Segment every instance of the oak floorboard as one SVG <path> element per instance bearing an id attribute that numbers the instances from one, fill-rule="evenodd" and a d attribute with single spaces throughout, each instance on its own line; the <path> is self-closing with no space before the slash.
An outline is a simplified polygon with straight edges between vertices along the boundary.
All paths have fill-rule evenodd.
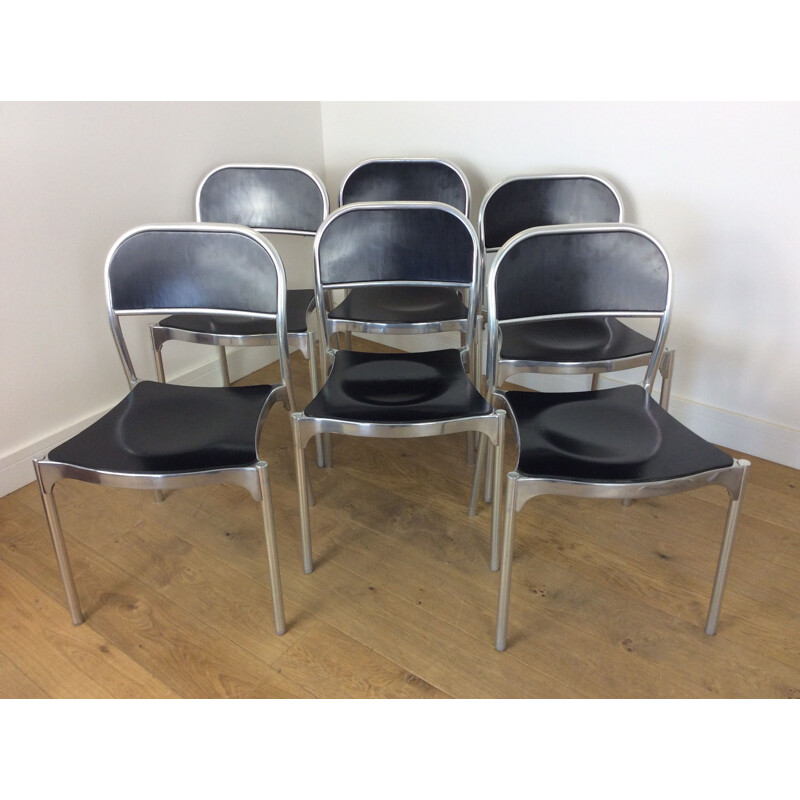
<path id="1" fill-rule="evenodd" d="M 0 700 L 16 700 L 46 699 L 50 696 L 36 683 L 32 680 L 6 656 L 0 650 Z"/>
<path id="2" fill-rule="evenodd" d="M 65 625 L 64 610 L 48 596 L 31 590 L 30 583 L 0 560 L 0 653 L 16 664 L 25 665 L 19 669 L 49 697 L 84 698 L 173 698 L 178 695 L 88 626 Z"/>

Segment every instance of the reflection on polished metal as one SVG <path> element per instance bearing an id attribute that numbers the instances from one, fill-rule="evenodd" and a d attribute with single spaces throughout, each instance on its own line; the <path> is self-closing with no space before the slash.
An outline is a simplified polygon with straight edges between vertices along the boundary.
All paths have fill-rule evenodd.
<path id="1" fill-rule="evenodd" d="M 684 492 L 719 485 L 730 494 L 727 516 L 705 628 L 707 635 L 716 633 L 740 506 L 750 462 L 732 458 L 682 425 L 650 397 L 655 374 L 666 361 L 671 376 L 672 353 L 662 359 L 671 310 L 671 266 L 662 246 L 648 233 L 633 225 L 610 224 L 546 226 L 517 234 L 503 245 L 491 268 L 488 281 L 487 389 L 496 405 L 506 409 L 515 434 L 517 467 L 505 477 L 505 514 L 495 644 L 497 651 L 506 649 L 515 522 L 517 514 L 530 499 L 544 494 L 629 501 Z M 515 325 L 552 320 L 608 318 L 646 317 L 656 320 L 658 325 L 642 385 L 576 392 L 543 393 L 500 390 L 501 384 L 527 365 L 523 354 L 510 361 L 501 357 L 502 332 Z M 494 506 L 500 507 L 499 481 L 494 477 Z M 482 440 L 477 460 L 479 468 L 484 460 L 486 442 Z M 478 487 L 477 472 L 470 506 L 475 506 Z"/>
<path id="2" fill-rule="evenodd" d="M 318 232 L 314 246 L 317 300 L 329 375 L 322 389 L 302 413 L 292 414 L 296 467 L 298 486 L 308 482 L 304 450 L 310 438 L 332 434 L 376 438 L 417 438 L 469 432 L 492 445 L 499 493 L 504 443 L 505 409 L 494 409 L 475 386 L 467 369 L 475 343 L 479 274 L 477 236 L 468 219 L 456 209 L 441 203 L 392 202 L 347 204 L 329 216 Z M 334 349 L 332 341 L 339 341 L 342 328 L 331 317 L 325 302 L 326 292 L 354 287 L 362 288 L 399 286 L 444 287 L 463 290 L 469 301 L 463 348 L 412 353 L 367 353 Z M 301 493 L 299 506 L 304 573 L 313 572 L 313 563 L 309 508 Z M 492 507 L 490 566 L 495 572 L 499 567 L 500 507 Z M 470 502 L 469 515 L 476 514 L 476 502 Z M 425 266 L 433 275 L 425 281 Z"/>
<path id="3" fill-rule="evenodd" d="M 119 239 L 108 255 L 105 272 L 107 306 L 111 328 L 130 388 L 128 395 L 101 418 L 33 464 L 73 624 L 81 624 L 83 618 L 54 497 L 55 483 L 66 478 L 112 487 L 157 491 L 226 483 L 241 486 L 261 505 L 276 634 L 283 634 L 286 628 L 267 464 L 257 456 L 258 441 L 271 406 L 280 401 L 291 414 L 296 409 L 288 365 L 289 352 L 286 331 L 286 291 L 283 267 L 276 250 L 264 237 L 240 225 L 187 224 L 137 227 Z M 226 314 L 242 319 L 255 318 L 274 324 L 282 382 L 269 386 L 226 388 L 188 387 L 138 379 L 119 323 L 122 316 L 187 312 L 202 314 Z M 236 261 L 238 281 L 214 281 L 219 257 Z M 300 493 L 310 503 L 310 494 Z"/>
<path id="4" fill-rule="evenodd" d="M 465 346 L 467 326 L 472 326 L 476 342 L 470 353 L 469 374 L 477 387 L 480 376 L 480 331 L 483 321 L 480 315 L 470 324 L 468 310 L 470 303 L 467 288 L 456 292 L 451 285 L 428 281 L 432 276 L 426 274 L 424 282 L 405 281 L 402 287 L 394 286 L 388 293 L 378 285 L 365 286 L 354 281 L 343 287 L 347 298 L 329 312 L 329 330 L 344 335 L 346 350 L 352 347 L 351 333 L 415 335 L 456 331 L 462 334 L 461 346 Z M 339 192 L 339 207 L 354 203 L 417 202 L 435 202 L 451 206 L 469 218 L 471 203 L 471 189 L 464 171 L 451 161 L 427 157 L 368 158 L 352 167 L 342 180 Z M 474 460 L 474 448 L 469 446 L 467 452 L 469 463 Z M 409 287 L 416 287 L 417 291 L 404 291 Z M 482 277 L 477 285 L 482 286 Z"/>
<path id="5" fill-rule="evenodd" d="M 488 269 L 488 256 L 497 253 L 508 240 L 527 229 L 561 224 L 620 223 L 624 221 L 624 207 L 620 192 L 610 181 L 598 175 L 582 174 L 515 175 L 498 182 L 484 196 L 478 214 L 478 225 L 484 274 Z M 567 327 L 556 325 L 552 339 L 543 338 L 524 360 L 511 355 L 501 355 L 498 368 L 498 387 L 508 375 L 526 373 L 559 374 L 591 374 L 591 390 L 598 389 L 599 374 L 647 366 L 654 343 L 615 319 L 605 318 L 609 327 L 607 341 L 593 342 L 594 334 L 588 324 L 596 321 L 578 321 Z M 659 401 L 668 410 L 674 364 L 674 351 L 665 347 L 658 368 L 661 378 Z M 525 331 L 534 342 L 546 329 L 538 322 Z M 507 330 L 509 337 L 515 331 Z"/>
<path id="6" fill-rule="evenodd" d="M 196 194 L 196 219 L 201 222 L 240 224 L 267 235 L 273 233 L 297 237 L 313 237 L 329 211 L 329 200 L 325 186 L 319 177 L 308 169 L 290 165 L 262 164 L 227 164 L 211 170 L 202 180 Z M 181 314 L 163 319 L 150 329 L 158 379 L 165 383 L 162 349 L 165 342 L 172 340 L 218 346 L 224 387 L 231 385 L 225 347 L 271 346 L 277 343 L 274 325 L 253 319 L 209 318 L 196 315 Z M 312 393 L 318 391 L 321 376 L 318 355 L 318 344 L 314 326 L 316 320 L 313 289 L 287 289 L 288 320 L 287 334 L 290 347 L 298 348 L 308 362 Z M 317 463 L 321 468 L 325 464 L 322 442 L 317 441 Z M 232 266 L 220 263 L 219 270 L 223 273 Z"/>

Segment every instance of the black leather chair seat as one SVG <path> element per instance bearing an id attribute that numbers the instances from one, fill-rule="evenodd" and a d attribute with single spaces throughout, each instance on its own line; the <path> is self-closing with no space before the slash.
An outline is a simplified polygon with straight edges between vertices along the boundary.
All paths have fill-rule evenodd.
<path id="1" fill-rule="evenodd" d="M 667 480 L 731 466 L 734 460 L 674 419 L 637 384 L 593 392 L 549 393 L 510 391 L 505 393 L 519 430 L 520 453 L 517 471 L 526 476 L 597 482 L 637 482 Z"/>
<path id="2" fill-rule="evenodd" d="M 568 363 L 601 361 L 648 354 L 653 350 L 654 344 L 652 340 L 637 332 L 613 317 L 597 318 L 578 318 L 559 320 L 546 320 L 501 326 L 502 334 L 501 359 Z"/>
<path id="3" fill-rule="evenodd" d="M 386 287 L 376 286 L 354 287 L 345 299 L 328 314 L 331 320 L 353 320 L 394 324 L 467 319 L 468 310 L 455 290 L 444 287 L 399 286 L 395 285 Z"/>
<path id="4" fill-rule="evenodd" d="M 252 465 L 257 459 L 255 432 L 266 400 L 273 387 L 268 385 L 227 388 L 186 386 L 143 381 L 134 386 L 126 398 L 99 420 L 49 454 L 51 460 L 102 471 L 118 473 L 168 473 Z"/>
<path id="5" fill-rule="evenodd" d="M 330 374 L 322 389 L 306 408 L 305 413 L 309 417 L 380 423 L 406 423 L 441 421 L 468 416 L 477 416 L 491 413 L 491 407 L 473 385 L 465 373 L 458 349 L 440 351 L 396 354 L 338 351 Z"/>
<path id="6" fill-rule="evenodd" d="M 222 315 L 193 314 L 192 313 L 172 315 L 159 321 L 161 326 L 197 332 L 224 335 L 248 335 L 273 334 L 277 331 L 274 322 L 254 318 L 252 319 Z M 308 327 L 306 316 L 314 300 L 315 293 L 313 289 L 296 289 L 287 291 L 287 332 L 292 333 L 304 333 Z"/>

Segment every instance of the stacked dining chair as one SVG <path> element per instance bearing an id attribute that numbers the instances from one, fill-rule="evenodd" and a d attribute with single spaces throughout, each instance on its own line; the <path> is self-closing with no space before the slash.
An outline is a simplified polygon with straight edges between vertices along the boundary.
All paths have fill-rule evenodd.
<path id="1" fill-rule="evenodd" d="M 196 216 L 198 221 L 245 225 L 264 234 L 278 234 L 304 238 L 313 237 L 330 210 L 327 190 L 319 177 L 308 169 L 291 165 L 257 164 L 227 164 L 214 169 L 203 178 L 196 193 Z M 260 318 L 247 318 L 191 313 L 169 315 L 150 328 L 159 379 L 165 381 L 162 353 L 163 345 L 170 340 L 215 345 L 219 348 L 220 362 L 224 385 L 231 385 L 225 346 L 272 346 L 278 342 L 274 322 Z M 308 361 L 312 393 L 318 392 L 321 368 L 318 361 L 318 345 L 313 323 L 314 289 L 287 289 L 287 329 L 290 346 L 297 347 Z M 219 279 L 235 279 L 235 265 L 221 263 Z M 322 443 L 317 441 L 317 464 L 324 466 Z M 308 282 L 312 282 L 309 263 Z"/>
<path id="2" fill-rule="evenodd" d="M 271 406 L 280 401 L 291 413 L 296 408 L 289 370 L 285 277 L 280 257 L 272 244 L 251 229 L 242 226 L 193 223 L 181 225 L 158 225 L 136 228 L 123 236 L 113 245 L 105 264 L 106 301 L 111 329 L 131 391 L 99 420 L 33 463 L 73 623 L 81 624 L 83 617 L 54 496 L 55 484 L 66 478 L 105 486 L 159 491 L 223 483 L 245 487 L 261 505 L 276 634 L 283 634 L 286 628 L 267 464 L 258 453 L 259 436 Z M 274 328 L 282 380 L 275 384 L 243 387 L 196 387 L 144 380 L 137 377 L 120 319 L 161 313 L 186 314 L 256 321 Z"/>
<path id="3" fill-rule="evenodd" d="M 531 321 L 527 324 L 511 326 L 504 330 L 499 358 L 499 381 L 507 373 L 591 374 L 591 389 L 598 389 L 598 377 L 602 373 L 648 366 L 655 343 L 652 339 L 613 316 Z M 529 228 L 562 224 L 620 222 L 624 221 L 624 208 L 620 193 L 610 181 L 597 175 L 583 174 L 518 175 L 501 181 L 485 194 L 479 211 L 478 226 L 484 269 L 488 275 L 489 259 L 513 236 Z M 662 381 L 659 397 L 662 406 L 668 409 L 675 352 L 665 346 L 659 364 Z"/>
<path id="4" fill-rule="evenodd" d="M 497 406 L 506 408 L 515 436 L 517 462 L 505 481 L 505 515 L 495 648 L 506 649 L 516 517 L 529 499 L 546 494 L 588 498 L 641 499 L 721 485 L 729 494 L 728 514 L 705 629 L 710 636 L 716 632 L 741 499 L 750 463 L 731 457 L 681 424 L 650 396 L 666 338 L 671 310 L 671 267 L 665 251 L 655 238 L 638 227 L 618 223 L 585 225 L 577 224 L 532 228 L 514 236 L 501 247 L 488 275 L 487 391 Z M 502 391 L 501 384 L 514 373 L 513 364 L 503 363 L 503 341 L 508 331 L 544 321 L 598 320 L 609 317 L 654 319 L 658 329 L 642 384 L 574 392 Z"/>
<path id="5" fill-rule="evenodd" d="M 332 363 L 326 383 L 304 411 L 293 414 L 296 463 L 299 486 L 308 481 L 303 449 L 311 437 L 323 434 L 378 438 L 415 438 L 467 432 L 479 434 L 492 445 L 498 464 L 502 463 L 504 411 L 493 409 L 476 388 L 467 373 L 478 306 L 479 257 L 477 236 L 469 220 L 457 209 L 439 202 L 350 203 L 333 212 L 320 228 L 314 245 L 317 303 L 322 319 L 322 335 Z M 322 301 L 325 293 L 355 286 L 388 291 L 409 286 L 464 291 L 469 299 L 465 347 L 419 352 L 365 352 L 333 348 L 332 339 L 337 324 Z M 310 516 L 306 495 L 299 493 L 304 572 L 313 571 Z M 496 570 L 499 556 L 499 503 L 493 507 L 490 563 Z"/>
<path id="6" fill-rule="evenodd" d="M 461 333 L 463 342 L 470 321 L 468 308 L 469 298 L 447 286 L 421 285 L 407 282 L 402 285 L 387 286 L 379 283 L 368 286 L 350 286 L 343 300 L 331 308 L 328 318 L 331 331 L 345 334 L 349 343 L 352 332 L 371 334 L 423 334 L 456 331 Z M 438 202 L 454 207 L 468 218 L 470 211 L 471 193 L 467 178 L 458 166 L 445 160 L 433 158 L 374 158 L 359 163 L 348 172 L 342 181 L 339 193 L 339 207 L 355 203 L 400 202 Z M 477 378 L 474 365 L 470 365 L 473 379 Z"/>

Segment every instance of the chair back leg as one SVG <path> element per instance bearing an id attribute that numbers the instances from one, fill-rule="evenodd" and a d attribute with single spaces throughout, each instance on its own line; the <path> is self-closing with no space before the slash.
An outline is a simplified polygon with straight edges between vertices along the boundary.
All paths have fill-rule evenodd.
<path id="1" fill-rule="evenodd" d="M 664 349 L 659 367 L 662 378 L 659 400 L 660 405 L 666 410 L 668 410 L 671 391 L 671 385 L 674 368 L 675 356 L 675 350 L 668 348 Z"/>
<path id="2" fill-rule="evenodd" d="M 738 519 L 745 484 L 750 465 L 748 461 L 741 459 L 736 462 L 740 470 L 740 480 L 738 486 L 734 489 L 728 489 L 730 497 L 724 533 L 717 565 L 705 630 L 707 635 L 714 635 L 716 632 L 735 535 L 736 526 Z"/>

